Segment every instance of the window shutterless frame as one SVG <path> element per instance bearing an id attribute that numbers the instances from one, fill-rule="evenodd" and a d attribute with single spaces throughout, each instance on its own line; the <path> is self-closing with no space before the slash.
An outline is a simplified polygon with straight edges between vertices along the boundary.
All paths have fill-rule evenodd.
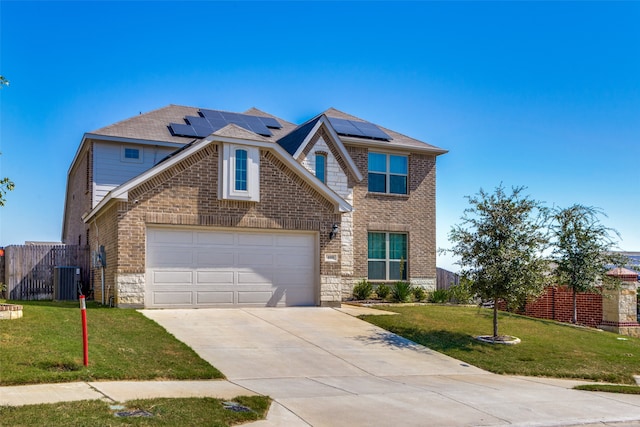
<path id="1" fill-rule="evenodd" d="M 408 194 L 408 156 L 404 155 L 398 155 L 385 153 L 369 152 L 368 161 L 368 191 L 373 192 L 393 194 Z"/>
<path id="2" fill-rule="evenodd" d="M 375 232 L 368 232 L 368 280 L 406 280 L 408 268 L 407 234 L 403 233 Z"/>
<path id="3" fill-rule="evenodd" d="M 315 174 L 318 179 L 322 182 L 326 184 L 326 168 L 327 158 L 326 154 L 322 153 L 315 153 Z"/>

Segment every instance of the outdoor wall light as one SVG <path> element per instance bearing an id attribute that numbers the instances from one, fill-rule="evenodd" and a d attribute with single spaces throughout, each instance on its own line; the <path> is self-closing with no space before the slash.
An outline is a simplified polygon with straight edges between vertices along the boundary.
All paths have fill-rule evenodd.
<path id="1" fill-rule="evenodd" d="M 329 239 L 332 240 L 337 234 L 339 230 L 339 228 L 338 224 L 333 224 L 332 229 L 332 230 L 329 234 Z"/>

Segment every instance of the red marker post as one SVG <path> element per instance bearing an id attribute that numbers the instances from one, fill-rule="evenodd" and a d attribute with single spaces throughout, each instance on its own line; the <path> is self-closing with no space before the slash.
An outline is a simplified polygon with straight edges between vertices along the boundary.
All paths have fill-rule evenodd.
<path id="1" fill-rule="evenodd" d="M 88 336 L 87 332 L 86 309 L 86 304 L 84 295 L 80 295 L 80 301 L 81 313 L 82 325 L 83 347 L 83 362 L 84 366 L 88 366 Z"/>

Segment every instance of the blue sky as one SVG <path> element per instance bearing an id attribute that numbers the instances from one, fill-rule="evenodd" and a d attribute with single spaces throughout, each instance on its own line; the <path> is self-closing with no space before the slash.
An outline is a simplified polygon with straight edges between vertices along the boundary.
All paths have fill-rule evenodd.
<path id="1" fill-rule="evenodd" d="M 0 71 L 12 84 L 0 91 L 0 176 L 13 178 L 17 186 L 0 212 L 0 247 L 29 240 L 50 241 L 60 240 L 66 173 L 84 133 L 170 103 L 241 112 L 253 106 L 298 124 L 330 106 L 451 151 L 437 160 L 437 246 L 448 247 L 447 234 L 467 206 L 465 196 L 502 185 L 528 187 L 528 194 L 550 206 L 568 206 L 575 203 L 599 207 L 609 215 L 602 222 L 622 233 L 621 249 L 640 251 L 640 2 L 469 2 L 189 2 L 0 1 Z M 440 257 L 438 265 L 451 268 L 451 259 Z"/>

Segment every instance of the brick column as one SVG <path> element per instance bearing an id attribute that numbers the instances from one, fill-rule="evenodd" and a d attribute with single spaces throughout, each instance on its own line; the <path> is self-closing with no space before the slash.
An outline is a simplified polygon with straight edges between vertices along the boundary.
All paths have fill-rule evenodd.
<path id="1" fill-rule="evenodd" d="M 615 268 L 607 273 L 607 275 L 619 278 L 622 282 L 620 289 L 608 290 L 604 290 L 602 299 L 603 309 L 603 319 L 600 328 L 609 331 L 624 335 L 640 337 L 640 325 L 637 320 L 637 294 L 638 284 L 636 272 L 622 268 Z"/>

